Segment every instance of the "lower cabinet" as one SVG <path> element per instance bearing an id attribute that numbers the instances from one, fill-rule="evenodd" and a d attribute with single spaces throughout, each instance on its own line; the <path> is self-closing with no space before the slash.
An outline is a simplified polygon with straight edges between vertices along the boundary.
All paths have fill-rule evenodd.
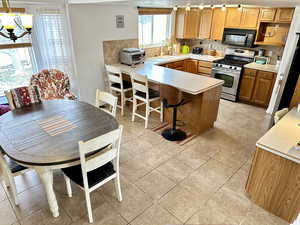
<path id="1" fill-rule="evenodd" d="M 255 76 L 250 76 L 246 74 L 244 74 L 242 79 L 240 85 L 239 99 L 245 101 L 251 101 L 252 95 L 254 89 L 255 83 Z"/>
<path id="2" fill-rule="evenodd" d="M 184 60 L 185 73 L 186 72 L 188 72 L 197 74 L 198 72 L 198 60 L 188 59 L 186 60 Z"/>
<path id="3" fill-rule="evenodd" d="M 182 71 L 201 75 L 206 76 L 211 76 L 211 72 L 212 62 L 196 60 L 194 59 L 185 59 L 187 60 L 183 60 L 169 63 L 161 65 L 160 66 L 166 67 L 168 68 Z"/>
<path id="4" fill-rule="evenodd" d="M 274 85 L 276 77 L 275 73 L 257 70 L 249 69 L 245 69 L 242 78 L 240 85 L 239 95 L 239 99 L 242 101 L 246 101 L 246 102 L 261 106 L 266 107 L 268 106 Z"/>

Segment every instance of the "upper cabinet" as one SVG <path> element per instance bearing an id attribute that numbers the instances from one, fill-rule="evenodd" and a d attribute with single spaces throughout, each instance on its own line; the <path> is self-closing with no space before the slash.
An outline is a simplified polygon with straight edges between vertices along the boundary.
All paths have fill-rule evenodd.
<path id="1" fill-rule="evenodd" d="M 259 21 L 261 22 L 280 23 L 290 23 L 292 20 L 294 12 L 294 8 L 263 8 L 260 10 L 260 14 Z"/>
<path id="2" fill-rule="evenodd" d="M 213 10 L 209 8 L 205 8 L 207 9 L 200 10 L 199 30 L 199 33 L 198 38 L 203 39 L 209 39 L 210 37 L 211 29 L 213 14 Z"/>
<path id="3" fill-rule="evenodd" d="M 193 8 L 190 10 L 186 10 L 183 8 L 178 9 L 176 13 L 176 38 L 185 39 L 201 39 L 222 40 L 223 36 L 224 27 L 228 28 L 249 29 L 255 29 L 257 33 L 255 44 L 260 45 L 267 45 L 284 46 L 294 12 L 294 8 L 268 8 L 246 7 L 239 8 L 237 7 L 227 7 L 226 10 L 219 8 L 203 8 L 205 9 Z"/>
<path id="4" fill-rule="evenodd" d="M 239 8 L 233 7 L 235 8 L 227 8 L 227 13 L 225 23 L 225 27 L 232 28 L 239 28 L 240 26 L 242 15 L 242 10 Z"/>
<path id="5" fill-rule="evenodd" d="M 258 21 L 258 18 L 260 10 L 259 8 L 238 8 L 234 7 L 236 8 L 227 8 L 227 13 L 225 23 L 225 27 L 232 28 L 251 29 L 256 29 Z"/>
<path id="6" fill-rule="evenodd" d="M 197 38 L 198 37 L 199 17 L 199 10 L 194 8 L 188 11 L 184 9 L 178 9 L 176 16 L 176 38 L 191 39 Z"/>
<path id="7" fill-rule="evenodd" d="M 258 23 L 258 19 L 260 11 L 260 9 L 258 8 L 243 8 L 242 11 L 241 21 L 240 26 L 241 28 L 252 29 L 256 29 Z"/>
<path id="8" fill-rule="evenodd" d="M 260 13 L 260 17 L 259 20 L 262 21 L 269 22 L 273 22 L 275 18 L 276 12 L 276 8 L 262 8 Z"/>
<path id="9" fill-rule="evenodd" d="M 259 23 L 257 29 L 257 34 L 255 44 L 262 45 L 283 46 L 285 45 L 293 15 L 294 13 L 294 8 L 262 8 L 260 11 Z"/>
<path id="10" fill-rule="evenodd" d="M 224 27 L 225 26 L 225 22 L 227 10 L 223 10 L 220 8 L 215 8 L 213 11 L 212 23 L 211 28 L 211 39 L 214 40 L 222 40 Z"/>
<path id="11" fill-rule="evenodd" d="M 291 22 L 293 17 L 294 12 L 294 8 L 279 8 L 276 13 L 275 22 Z"/>

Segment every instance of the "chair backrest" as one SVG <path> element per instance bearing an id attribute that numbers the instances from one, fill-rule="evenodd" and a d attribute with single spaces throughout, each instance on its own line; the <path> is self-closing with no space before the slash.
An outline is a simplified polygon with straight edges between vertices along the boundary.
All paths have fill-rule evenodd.
<path id="1" fill-rule="evenodd" d="M 28 106 L 32 104 L 41 103 L 41 96 L 39 90 L 40 89 L 36 86 L 30 86 L 26 87 L 21 87 L 13 89 L 10 90 L 5 92 L 5 94 L 6 96 L 11 109 L 12 110 L 16 108 L 22 108 Z"/>
<path id="2" fill-rule="evenodd" d="M 110 114 L 115 117 L 116 115 L 116 111 L 118 98 L 111 94 L 107 92 L 103 92 L 98 89 L 96 91 L 96 104 L 95 104 L 97 108 L 99 108 L 102 102 L 103 102 L 110 105 L 111 111 L 108 110 L 104 108 L 100 108 L 102 110 Z"/>
<path id="3" fill-rule="evenodd" d="M 279 122 L 280 119 L 288 113 L 289 109 L 288 108 L 284 108 L 276 112 L 274 116 L 274 120 L 275 124 Z"/>
<path id="4" fill-rule="evenodd" d="M 84 188 L 87 190 L 89 189 L 87 177 L 87 173 L 100 167 L 108 163 L 109 162 L 113 161 L 115 171 L 119 171 L 119 159 L 121 139 L 122 135 L 123 127 L 121 124 L 119 128 L 108 133 L 90 140 L 85 142 L 79 140 L 79 149 L 82 172 L 84 184 Z M 95 156 L 91 156 L 87 159 L 87 155 L 100 149 L 107 147 L 108 145 L 108 149 L 103 153 L 95 154 Z"/>
<path id="5" fill-rule="evenodd" d="M 146 76 L 141 75 L 134 72 L 132 72 L 130 76 L 131 76 L 132 85 L 133 93 L 134 96 L 137 91 L 139 91 L 145 93 L 146 93 L 146 97 L 148 100 L 149 96 L 149 91 L 148 80 Z"/>
<path id="6" fill-rule="evenodd" d="M 123 82 L 122 73 L 120 69 L 116 67 L 109 65 L 105 65 L 106 70 L 107 74 L 110 87 L 111 87 L 112 84 L 116 83 L 120 84 L 121 90 L 123 90 Z"/>
<path id="7" fill-rule="evenodd" d="M 70 81 L 68 75 L 58 70 L 54 69 L 45 69 L 36 74 L 32 75 L 30 82 L 30 84 L 39 87 L 40 92 L 43 99 L 47 100 L 56 99 L 64 99 L 69 93 L 70 95 Z"/>
<path id="8" fill-rule="evenodd" d="M 12 91 L 5 91 L 5 95 L 8 101 L 9 106 L 11 110 L 15 109 L 16 108 L 14 102 L 13 103 L 13 98 L 11 92 Z"/>

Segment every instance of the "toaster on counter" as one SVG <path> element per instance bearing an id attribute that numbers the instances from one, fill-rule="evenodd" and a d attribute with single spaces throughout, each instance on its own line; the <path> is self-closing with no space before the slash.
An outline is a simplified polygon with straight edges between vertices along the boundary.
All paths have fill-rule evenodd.
<path id="1" fill-rule="evenodd" d="M 135 48 L 123 48 L 120 52 L 120 62 L 123 64 L 129 65 L 133 65 L 141 63 L 143 63 L 145 59 L 145 52 L 143 49 Z"/>

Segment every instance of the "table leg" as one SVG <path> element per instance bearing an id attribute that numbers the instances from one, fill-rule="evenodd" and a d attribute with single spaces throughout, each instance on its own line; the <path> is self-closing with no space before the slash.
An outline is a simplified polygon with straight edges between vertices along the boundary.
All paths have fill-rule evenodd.
<path id="1" fill-rule="evenodd" d="M 58 217 L 59 215 L 59 210 L 56 197 L 54 192 L 53 185 L 53 173 L 51 169 L 43 168 L 36 168 L 36 170 L 40 177 L 45 189 L 49 206 L 51 211 L 53 215 L 53 217 Z"/>

